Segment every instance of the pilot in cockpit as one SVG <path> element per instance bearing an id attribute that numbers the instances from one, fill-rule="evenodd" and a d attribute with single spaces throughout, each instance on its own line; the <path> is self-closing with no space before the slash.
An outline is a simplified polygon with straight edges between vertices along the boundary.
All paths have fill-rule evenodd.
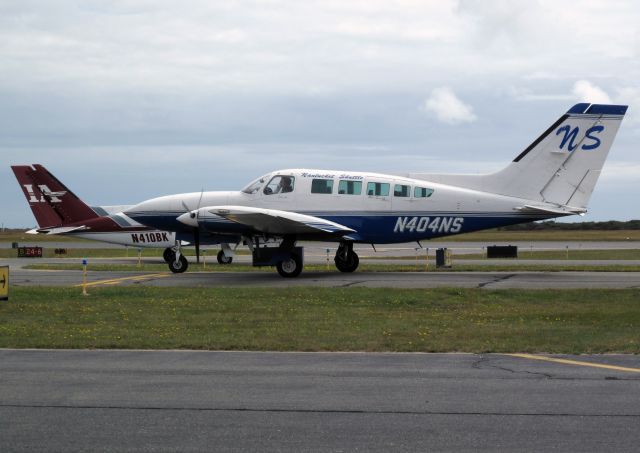
<path id="1" fill-rule="evenodd" d="M 288 193 L 293 191 L 292 178 L 287 176 L 282 176 L 280 183 L 279 183 L 277 192 L 280 193 Z"/>

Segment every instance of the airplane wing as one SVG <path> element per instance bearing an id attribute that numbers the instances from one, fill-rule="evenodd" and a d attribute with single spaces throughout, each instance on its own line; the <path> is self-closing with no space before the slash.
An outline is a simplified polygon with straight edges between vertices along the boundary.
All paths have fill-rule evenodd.
<path id="1" fill-rule="evenodd" d="M 213 207 L 202 208 L 210 213 L 240 224 L 251 227 L 260 232 L 272 234 L 282 234 L 327 233 L 333 235 L 342 235 L 355 232 L 356 231 L 343 225 L 317 217 L 287 211 L 249 207 L 237 206 L 217 206 Z"/>

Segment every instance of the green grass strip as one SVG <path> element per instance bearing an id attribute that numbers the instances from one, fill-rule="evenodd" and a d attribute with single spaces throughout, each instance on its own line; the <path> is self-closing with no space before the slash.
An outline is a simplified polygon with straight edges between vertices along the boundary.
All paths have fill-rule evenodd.
<path id="1" fill-rule="evenodd" d="M 640 354 L 640 290 L 514 290 L 430 289 L 426 290 L 351 288 L 170 288 L 132 287 L 90 288 L 88 297 L 82 297 L 78 288 L 14 287 L 9 302 L 0 302 L 0 347 L 21 348 L 113 348 L 308 351 L 541 352 L 574 354 L 615 352 Z"/>

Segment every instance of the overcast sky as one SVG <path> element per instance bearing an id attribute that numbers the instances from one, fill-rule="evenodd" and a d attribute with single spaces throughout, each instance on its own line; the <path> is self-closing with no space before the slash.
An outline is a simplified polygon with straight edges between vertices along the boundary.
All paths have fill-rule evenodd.
<path id="1" fill-rule="evenodd" d="M 0 187 L 3 203 L 0 220 L 5 226 L 27 227 L 35 222 L 8 165 L 42 163 L 90 204 L 133 204 L 154 196 L 187 191 L 239 189 L 252 179 L 277 168 L 306 167 L 386 172 L 411 171 L 461 173 L 491 172 L 502 168 L 573 104 L 581 101 L 622 103 L 630 105 L 584 220 L 640 219 L 640 150 L 640 3 L 632 1 L 439 0 L 435 1 L 346 0 L 334 1 L 190 1 L 134 0 L 20 1 L 0 0 Z"/>

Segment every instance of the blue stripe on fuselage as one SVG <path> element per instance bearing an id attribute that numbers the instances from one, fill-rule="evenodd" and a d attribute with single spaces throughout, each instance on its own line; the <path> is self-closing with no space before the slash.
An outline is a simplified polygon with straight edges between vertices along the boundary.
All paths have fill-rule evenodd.
<path id="1" fill-rule="evenodd" d="M 522 215 L 516 216 L 486 215 L 482 216 L 465 214 L 459 215 L 453 214 L 447 215 L 399 215 L 346 217 L 337 215 L 322 217 L 328 220 L 341 224 L 355 230 L 358 234 L 348 234 L 360 242 L 381 244 L 407 242 L 430 239 L 455 234 L 464 233 L 536 220 L 540 220 L 541 216 L 526 216 Z"/>

